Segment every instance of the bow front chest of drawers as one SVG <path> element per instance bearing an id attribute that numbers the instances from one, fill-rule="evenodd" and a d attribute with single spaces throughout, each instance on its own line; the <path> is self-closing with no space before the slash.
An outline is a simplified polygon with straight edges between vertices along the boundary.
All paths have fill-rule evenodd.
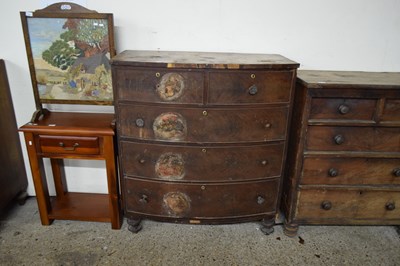
<path id="1" fill-rule="evenodd" d="M 299 224 L 362 224 L 381 225 L 400 224 L 400 73 L 335 72 L 325 71 L 299 71 L 294 109 L 296 115 L 292 121 L 292 127 L 282 205 L 286 216 L 285 231 L 286 235 L 295 235 Z"/>
<path id="2" fill-rule="evenodd" d="M 288 127 L 292 106 L 294 83 L 298 64 L 279 55 L 263 55 L 212 53 L 177 52 L 126 51 L 113 58 L 112 63 L 122 189 L 125 214 L 128 218 L 129 230 L 135 233 L 141 229 L 140 220 L 146 218 L 164 221 L 199 224 L 227 223 L 256 220 L 263 220 L 263 233 L 271 233 L 277 211 L 287 147 Z"/>

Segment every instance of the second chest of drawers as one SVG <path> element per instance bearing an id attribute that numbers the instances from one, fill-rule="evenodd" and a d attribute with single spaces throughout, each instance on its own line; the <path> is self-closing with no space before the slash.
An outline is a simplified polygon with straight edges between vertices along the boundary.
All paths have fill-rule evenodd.
<path id="1" fill-rule="evenodd" d="M 112 60 L 115 102 L 123 199 L 130 230 L 134 232 L 140 230 L 140 220 L 144 218 L 185 223 L 224 223 L 257 220 L 263 220 L 263 232 L 271 233 L 278 205 L 287 146 L 288 122 L 290 118 L 294 81 L 298 64 L 278 55 L 254 55 L 211 53 L 125 51 Z"/>
<path id="2" fill-rule="evenodd" d="M 289 152 L 282 206 L 286 215 L 285 230 L 286 235 L 295 235 L 300 224 L 374 224 L 378 225 L 393 224 L 400 224 L 400 73 L 341 72 L 321 71 L 299 71 L 294 111 L 296 115 L 292 121 L 291 142 Z"/>

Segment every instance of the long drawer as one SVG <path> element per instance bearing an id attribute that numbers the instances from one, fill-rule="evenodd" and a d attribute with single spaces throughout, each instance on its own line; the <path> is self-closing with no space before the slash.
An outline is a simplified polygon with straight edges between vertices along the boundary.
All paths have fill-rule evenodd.
<path id="1" fill-rule="evenodd" d="M 299 191 L 299 194 L 296 218 L 299 219 L 335 219 L 338 223 L 342 219 L 368 219 L 381 220 L 400 219 L 400 190 L 394 191 L 379 191 L 357 190 L 312 190 L 306 189 Z"/>
<path id="2" fill-rule="evenodd" d="M 284 147 L 283 143 L 248 146 L 189 146 L 146 144 L 125 141 L 120 141 L 121 156 L 125 159 L 122 163 L 122 170 L 124 175 L 133 176 L 170 181 L 177 181 L 181 180 L 203 182 L 230 182 L 238 180 L 253 180 L 274 177 L 279 177 L 281 175 Z"/>
<path id="3" fill-rule="evenodd" d="M 358 158 L 316 157 L 306 157 L 303 162 L 303 169 L 300 181 L 300 185 L 400 185 L 400 159 L 376 158 Z"/>
<path id="4" fill-rule="evenodd" d="M 342 127 L 320 126 L 309 126 L 308 129 L 306 141 L 306 149 L 310 151 L 355 151 L 378 152 L 400 152 L 400 128 L 370 127 Z"/>
<path id="5" fill-rule="evenodd" d="M 200 143 L 198 142 L 217 143 L 246 142 L 259 142 L 284 140 L 286 136 L 286 124 L 288 113 L 288 107 L 248 108 L 237 108 L 233 107 L 227 108 L 190 108 L 156 107 L 136 105 L 134 106 L 121 104 L 119 108 L 119 117 L 120 137 L 130 137 L 143 140 L 156 140 L 167 141 Z"/>
<path id="6" fill-rule="evenodd" d="M 230 218 L 247 216 L 267 213 L 276 211 L 277 198 L 279 189 L 279 179 L 275 179 L 255 182 L 231 183 L 227 184 L 214 184 L 207 183 L 203 184 L 160 182 L 144 180 L 132 178 L 125 178 L 124 182 L 125 192 L 125 204 L 127 212 L 131 212 L 137 214 L 181 218 Z"/>

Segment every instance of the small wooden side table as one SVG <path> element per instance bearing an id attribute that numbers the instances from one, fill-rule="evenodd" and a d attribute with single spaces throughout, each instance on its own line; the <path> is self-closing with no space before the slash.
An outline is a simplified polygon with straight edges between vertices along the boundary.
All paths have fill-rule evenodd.
<path id="1" fill-rule="evenodd" d="M 50 225 L 54 219 L 107 222 L 111 222 L 112 229 L 120 229 L 122 221 L 115 155 L 114 142 L 113 114 L 56 112 L 50 112 L 43 120 L 33 123 L 28 123 L 18 129 L 24 133 L 40 215 L 42 225 Z M 63 165 L 63 159 L 105 160 L 106 166 L 108 189 L 108 194 L 84 193 L 68 192 Z M 56 193 L 56 197 L 50 197 L 42 158 L 50 158 Z"/>

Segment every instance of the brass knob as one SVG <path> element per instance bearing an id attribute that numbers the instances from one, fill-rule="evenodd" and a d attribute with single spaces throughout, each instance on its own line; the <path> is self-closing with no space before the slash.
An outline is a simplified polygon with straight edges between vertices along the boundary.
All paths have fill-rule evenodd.
<path id="1" fill-rule="evenodd" d="M 254 95 L 257 94 L 258 90 L 259 89 L 255 86 L 257 85 L 251 85 L 253 86 L 249 87 L 248 92 L 250 95 Z"/>
<path id="2" fill-rule="evenodd" d="M 268 163 L 268 161 L 266 160 L 264 160 L 262 161 L 261 162 L 262 165 L 267 165 Z"/>
<path id="3" fill-rule="evenodd" d="M 144 160 L 143 158 L 139 160 L 140 165 L 141 164 L 144 164 L 145 162 L 145 158 Z"/>
<path id="4" fill-rule="evenodd" d="M 161 76 L 159 72 L 158 71 L 155 75 L 156 77 L 160 77 Z"/>
<path id="5" fill-rule="evenodd" d="M 271 128 L 271 123 L 266 123 L 265 126 L 265 128 Z"/>
<path id="6" fill-rule="evenodd" d="M 257 203 L 260 205 L 264 203 L 265 202 L 265 198 L 261 196 L 258 196 L 257 199 Z"/>
<path id="7" fill-rule="evenodd" d="M 339 173 L 339 171 L 338 170 L 334 168 L 330 168 L 328 171 L 329 176 L 332 177 L 336 177 Z"/>
<path id="8" fill-rule="evenodd" d="M 253 79 L 255 79 L 256 75 L 255 74 L 251 74 L 250 77 Z"/>
<path id="9" fill-rule="evenodd" d="M 400 177 L 400 168 L 397 168 L 393 170 L 393 175 L 397 177 Z"/>
<path id="10" fill-rule="evenodd" d="M 144 123 L 144 119 L 140 118 L 137 118 L 135 121 L 136 126 L 139 127 L 144 127 L 145 121 Z"/>
<path id="11" fill-rule="evenodd" d="M 338 109 L 339 113 L 344 115 L 345 114 L 346 114 L 350 111 L 350 107 L 347 105 L 343 104 L 339 106 Z"/>
<path id="12" fill-rule="evenodd" d="M 207 116 L 208 114 L 209 113 L 205 110 L 202 112 L 203 116 Z"/>
<path id="13" fill-rule="evenodd" d="M 343 144 L 345 139 L 344 138 L 342 135 L 336 135 L 334 138 L 334 142 L 338 145 L 339 145 Z"/>
<path id="14" fill-rule="evenodd" d="M 390 202 L 385 205 L 386 210 L 391 211 L 395 209 L 395 203 L 394 202 Z"/>
<path id="15" fill-rule="evenodd" d="M 140 199 L 139 200 L 140 203 L 144 204 L 148 203 L 148 196 L 146 195 L 142 195 Z"/>
<path id="16" fill-rule="evenodd" d="M 204 147 L 202 150 L 203 153 L 206 153 L 207 151 Z"/>
<path id="17" fill-rule="evenodd" d="M 330 210 L 332 207 L 332 203 L 329 201 L 323 201 L 321 204 L 321 208 L 325 210 Z"/>

